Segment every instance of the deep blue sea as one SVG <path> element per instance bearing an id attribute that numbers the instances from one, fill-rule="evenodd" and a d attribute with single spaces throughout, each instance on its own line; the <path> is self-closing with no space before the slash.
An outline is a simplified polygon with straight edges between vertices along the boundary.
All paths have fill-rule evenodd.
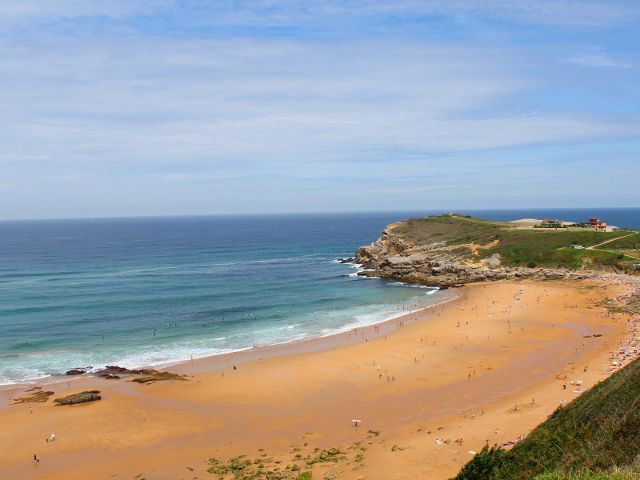
<path id="1" fill-rule="evenodd" d="M 400 313 L 403 305 L 427 305 L 444 299 L 449 293 L 356 276 L 357 266 L 338 263 L 335 258 L 351 256 L 358 246 L 374 241 L 387 224 L 401 219 L 442 212 L 425 211 L 382 213 L 105 219 L 0 222 L 0 385 L 52 376 L 73 367 L 115 364 L 131 367 L 160 364 L 219 353 L 317 336 L 379 321 Z M 541 210 L 463 211 L 459 212 L 497 220 L 508 220 L 526 217 L 555 217 L 568 220 L 582 220 L 595 215 L 614 225 L 640 228 L 640 208 L 600 210 Z"/>

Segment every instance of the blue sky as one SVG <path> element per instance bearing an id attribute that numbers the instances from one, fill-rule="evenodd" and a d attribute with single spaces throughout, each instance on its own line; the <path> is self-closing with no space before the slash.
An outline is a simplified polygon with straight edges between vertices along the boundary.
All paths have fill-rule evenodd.
<path id="1" fill-rule="evenodd" d="M 38 218 L 231 213 L 533 207 L 639 206 L 640 194 L 640 2 L 592 0 L 340 1 L 3 0 L 0 4 L 0 218 Z"/>

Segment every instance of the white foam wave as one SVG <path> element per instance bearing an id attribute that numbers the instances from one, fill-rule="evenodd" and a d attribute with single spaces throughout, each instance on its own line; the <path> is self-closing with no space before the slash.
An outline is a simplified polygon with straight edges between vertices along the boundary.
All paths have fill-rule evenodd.
<path id="1" fill-rule="evenodd" d="M 0 374 L 0 385 L 6 385 L 37 381 L 55 374 L 60 374 L 70 368 L 89 364 L 94 366 L 94 371 L 109 365 L 118 365 L 128 368 L 138 368 L 146 366 L 160 367 L 203 357 L 225 354 L 242 351 L 262 345 L 273 345 L 290 343 L 308 338 L 331 335 L 389 320 L 410 313 L 398 304 L 370 304 L 332 310 L 323 310 L 306 314 L 303 322 L 274 325 L 259 330 L 239 331 L 224 336 L 196 338 L 158 345 L 130 346 L 118 345 L 111 349 L 89 354 L 85 352 L 51 351 L 23 356 Z M 419 309 L 438 301 L 427 300 L 416 291 L 416 295 L 405 301 L 404 305 L 412 305 L 412 309 Z M 439 289 L 423 286 L 427 295 L 434 295 Z M 402 283 L 393 282 L 394 286 Z"/>
<path id="2" fill-rule="evenodd" d="M 295 328 L 299 327 L 303 324 L 297 323 L 299 324 L 293 324 L 280 327 L 276 330 L 291 330 Z"/>

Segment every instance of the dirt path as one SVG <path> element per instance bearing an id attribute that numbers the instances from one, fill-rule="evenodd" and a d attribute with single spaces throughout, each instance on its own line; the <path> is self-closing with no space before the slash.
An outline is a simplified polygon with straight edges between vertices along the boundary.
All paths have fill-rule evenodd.
<path id="1" fill-rule="evenodd" d="M 596 249 L 601 246 L 621 239 L 636 235 L 640 232 L 635 232 L 633 233 L 612 239 L 610 239 L 596 245 L 591 246 L 586 248 L 588 250 L 592 250 Z M 637 257 L 633 257 L 631 258 L 635 258 Z"/>

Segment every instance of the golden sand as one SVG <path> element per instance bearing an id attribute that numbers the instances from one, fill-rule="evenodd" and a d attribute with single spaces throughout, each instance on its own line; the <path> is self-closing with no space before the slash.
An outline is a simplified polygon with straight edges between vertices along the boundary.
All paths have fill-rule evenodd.
<path id="1" fill-rule="evenodd" d="M 23 396 L 25 388 L 0 390 L 0 479 L 131 479 L 140 474 L 146 479 L 219 478 L 206 471 L 210 456 L 225 461 L 230 457 L 246 454 L 249 459 L 263 458 L 271 469 L 297 465 L 304 471 L 312 470 L 314 479 L 330 478 L 363 479 L 449 478 L 484 445 L 512 441 L 532 430 L 561 404 L 576 397 L 576 380 L 585 390 L 603 378 L 609 355 L 626 332 L 626 316 L 609 314 L 597 303 L 618 293 L 620 286 L 582 282 L 504 282 L 463 287 L 458 300 L 435 310 L 415 313 L 376 328 L 370 327 L 332 337 L 271 349 L 194 361 L 170 369 L 190 376 L 187 382 L 173 381 L 142 385 L 128 381 L 85 378 L 46 386 L 54 398 L 87 389 L 100 389 L 102 401 L 74 406 L 53 406 L 53 402 L 10 405 L 10 398 Z M 320 461 L 309 467 L 305 463 L 327 447 L 342 450 L 340 462 Z M 55 431 L 56 441 L 44 441 Z M 41 462 L 32 462 L 34 452 Z M 356 429 L 353 419 L 362 420 Z"/>

